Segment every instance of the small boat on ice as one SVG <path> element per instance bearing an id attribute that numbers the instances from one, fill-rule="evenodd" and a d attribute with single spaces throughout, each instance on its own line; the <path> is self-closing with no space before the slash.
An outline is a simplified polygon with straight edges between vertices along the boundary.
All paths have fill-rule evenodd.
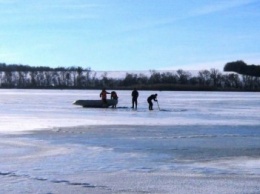
<path id="1" fill-rule="evenodd" d="M 108 107 L 117 105 L 118 101 L 119 100 L 111 99 L 107 99 L 107 103 L 105 103 L 101 100 L 77 100 L 72 104 L 77 105 L 79 105 L 84 107 L 95 108 L 108 108 Z"/>

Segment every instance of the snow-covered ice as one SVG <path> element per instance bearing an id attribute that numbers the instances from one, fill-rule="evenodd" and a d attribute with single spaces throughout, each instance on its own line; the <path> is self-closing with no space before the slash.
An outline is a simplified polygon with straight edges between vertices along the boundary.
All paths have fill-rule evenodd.
<path id="1" fill-rule="evenodd" d="M 260 193 L 260 93 L 222 92 L 180 92 L 140 91 L 138 110 L 131 109 L 131 91 L 118 91 L 119 101 L 117 109 L 104 109 L 84 108 L 71 104 L 78 99 L 99 99 L 99 90 L 1 90 L 0 105 L 0 161 L 1 193 Z M 152 93 L 158 93 L 158 104 L 154 102 L 154 111 L 149 111 L 146 99 Z"/>

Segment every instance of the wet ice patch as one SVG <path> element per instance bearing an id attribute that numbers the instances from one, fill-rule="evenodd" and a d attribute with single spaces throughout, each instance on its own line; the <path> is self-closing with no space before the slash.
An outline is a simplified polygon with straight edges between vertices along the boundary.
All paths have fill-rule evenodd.
<path id="1" fill-rule="evenodd" d="M 242 174 L 259 175 L 260 173 L 260 167 L 259 169 L 260 163 L 260 159 L 258 158 L 238 157 L 234 158 L 229 158 L 213 161 L 204 162 L 200 163 L 196 163 L 192 164 L 192 167 L 193 171 L 198 172 L 204 173 L 208 171 L 214 174 Z"/>

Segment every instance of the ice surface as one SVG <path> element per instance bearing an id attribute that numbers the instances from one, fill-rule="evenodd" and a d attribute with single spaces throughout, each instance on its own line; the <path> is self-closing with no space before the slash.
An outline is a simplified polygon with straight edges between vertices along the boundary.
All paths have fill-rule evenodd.
<path id="1" fill-rule="evenodd" d="M 155 93 L 155 91 L 140 91 L 139 106 L 137 110 L 131 110 L 131 91 L 117 91 L 119 96 L 118 109 L 106 109 L 82 108 L 78 106 L 72 105 L 72 102 L 78 99 L 99 99 L 99 95 L 100 91 L 94 90 L 1 90 L 1 95 L 0 102 L 1 106 L 0 115 L 0 131 L 20 131 L 56 127 L 62 127 L 80 125 L 152 125 L 225 125 L 233 126 L 234 125 L 260 125 L 260 93 L 240 93 L 196 92 L 158 92 L 158 104 L 154 102 L 154 111 L 148 111 L 147 98 L 150 94 Z"/>
<path id="2" fill-rule="evenodd" d="M 106 109 L 82 108 L 71 103 L 78 99 L 99 99 L 99 90 L 1 90 L 0 105 L 0 161 L 1 193 L 259 193 L 260 189 L 260 93 L 198 92 L 174 92 L 140 91 L 139 105 L 137 110 L 131 109 L 131 91 L 117 91 L 119 96 L 118 109 Z M 151 93 L 158 93 L 159 104 L 154 103 L 154 111 L 149 111 L 146 99 Z"/>

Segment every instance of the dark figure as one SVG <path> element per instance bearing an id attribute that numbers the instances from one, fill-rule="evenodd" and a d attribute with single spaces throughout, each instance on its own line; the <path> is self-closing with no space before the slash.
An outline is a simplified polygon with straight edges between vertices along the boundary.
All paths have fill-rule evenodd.
<path id="1" fill-rule="evenodd" d="M 118 97 L 116 92 L 114 91 L 112 91 L 111 94 L 111 99 L 118 100 Z M 112 108 L 116 108 L 116 105 L 112 105 Z"/>
<path id="2" fill-rule="evenodd" d="M 134 90 L 132 92 L 132 108 L 136 107 L 135 108 L 137 109 L 137 99 L 139 95 L 138 91 L 137 91 L 135 87 Z"/>
<path id="3" fill-rule="evenodd" d="M 107 94 L 111 94 L 109 93 L 108 93 L 104 88 L 100 94 L 100 96 L 104 104 L 105 103 L 106 105 L 107 101 Z"/>
<path id="4" fill-rule="evenodd" d="M 152 95 L 147 98 L 147 102 L 149 103 L 149 110 L 153 110 L 153 105 L 152 100 L 156 101 L 157 103 L 157 94 L 154 94 Z"/>
<path id="5" fill-rule="evenodd" d="M 114 91 L 112 91 L 111 94 L 111 99 L 113 99 L 117 100 L 118 98 L 117 93 Z"/>

